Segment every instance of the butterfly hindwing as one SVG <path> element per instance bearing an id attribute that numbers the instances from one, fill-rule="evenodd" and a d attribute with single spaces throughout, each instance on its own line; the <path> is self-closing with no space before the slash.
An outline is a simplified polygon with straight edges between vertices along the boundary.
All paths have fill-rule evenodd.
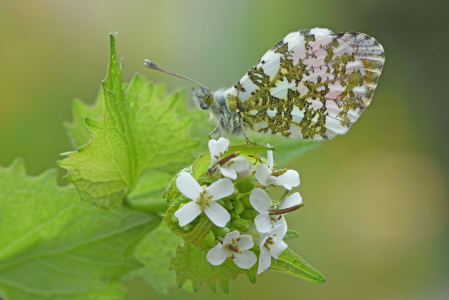
<path id="1" fill-rule="evenodd" d="M 230 109 L 239 113 L 245 126 L 259 132 L 286 136 L 292 138 L 314 139 L 319 140 L 345 134 L 366 107 L 370 104 L 384 61 L 383 47 L 374 39 L 362 33 L 333 33 L 327 29 L 316 28 L 291 33 L 266 53 L 252 69 L 232 88 L 228 90 L 227 101 Z"/>

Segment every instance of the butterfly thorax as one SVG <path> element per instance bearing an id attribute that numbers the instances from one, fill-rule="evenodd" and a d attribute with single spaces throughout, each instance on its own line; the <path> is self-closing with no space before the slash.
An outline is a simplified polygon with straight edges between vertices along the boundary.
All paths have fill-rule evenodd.
<path id="1" fill-rule="evenodd" d="M 228 106 L 227 100 L 228 90 L 221 89 L 213 92 L 213 93 L 208 90 L 204 88 L 199 88 L 201 89 L 194 90 L 194 101 L 201 109 L 205 110 L 210 109 L 210 118 L 216 121 L 219 125 L 219 130 L 223 131 L 227 133 L 235 134 L 240 132 L 241 128 L 241 118 L 238 112 Z"/>

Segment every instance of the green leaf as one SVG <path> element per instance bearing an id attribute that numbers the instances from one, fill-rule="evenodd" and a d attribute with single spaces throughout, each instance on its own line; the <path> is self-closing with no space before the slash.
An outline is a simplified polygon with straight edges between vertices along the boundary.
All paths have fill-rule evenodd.
<path id="1" fill-rule="evenodd" d="M 211 265 L 207 260 L 206 253 L 198 249 L 193 245 L 189 243 L 186 243 L 182 246 L 178 246 L 176 256 L 172 261 L 170 266 L 176 272 L 177 278 L 177 284 L 180 288 L 187 280 L 191 280 L 194 291 L 198 291 L 204 281 L 213 291 L 216 291 L 216 281 L 218 280 L 223 291 L 227 293 L 229 290 L 229 280 L 234 279 L 240 274 L 245 274 L 252 284 L 256 282 L 256 276 L 257 264 L 248 270 L 244 270 L 237 267 L 233 261 L 228 258 L 222 265 L 216 266 Z"/>
<path id="2" fill-rule="evenodd" d="M 299 237 L 299 233 L 293 230 L 287 230 L 287 231 L 283 239 L 284 241 L 295 238 Z"/>
<path id="3" fill-rule="evenodd" d="M 169 172 L 173 172 L 173 165 L 178 166 L 186 158 L 199 143 L 189 138 L 187 134 L 191 119 L 178 120 L 175 116 L 176 103 L 184 100 L 184 94 L 175 93 L 162 102 L 160 97 L 164 89 L 147 82 L 137 74 L 124 90 L 122 83 L 122 74 L 117 62 L 114 36 L 110 34 L 110 58 L 107 76 L 103 84 L 104 109 L 101 118 L 89 118 L 85 120 L 87 127 L 92 134 L 92 140 L 86 145 L 81 147 L 75 152 L 66 153 L 64 159 L 58 164 L 69 171 L 65 178 L 76 186 L 82 199 L 99 206 L 108 208 L 117 206 L 133 190 L 144 171 L 151 168 Z"/>
<path id="4" fill-rule="evenodd" d="M 285 138 L 276 138 L 265 136 L 256 138 L 257 143 L 264 145 L 268 143 L 275 148 L 274 154 L 274 158 L 275 164 L 280 165 L 284 165 L 292 161 L 297 157 L 309 151 L 317 148 L 321 146 L 322 141 L 305 140 L 297 140 Z"/>
<path id="5" fill-rule="evenodd" d="M 159 224 L 161 218 L 157 215 L 120 209 L 111 211 L 102 210 L 79 200 L 76 191 L 72 186 L 60 187 L 56 185 L 56 170 L 50 170 L 36 177 L 26 176 L 22 161 L 17 160 L 7 169 L 0 168 L 0 264 L 0 293 L 2 298 L 10 300 L 31 299 L 35 300 L 46 299 L 81 299 L 122 299 L 126 293 L 119 280 L 123 274 L 139 266 L 133 255 L 135 247 L 142 237 Z"/>
<path id="6" fill-rule="evenodd" d="M 66 122 L 63 124 L 69 138 L 74 148 L 77 148 L 88 143 L 92 136 L 85 124 L 86 117 L 98 117 L 102 115 L 103 109 L 103 93 L 100 91 L 95 101 L 92 105 L 87 105 L 77 98 L 72 105 L 73 123 Z"/>
<path id="7" fill-rule="evenodd" d="M 165 213 L 168 207 L 168 203 L 163 197 L 163 193 L 172 179 L 173 175 L 171 174 L 153 169 L 149 169 L 141 175 L 135 187 L 128 196 L 123 206 L 133 209 L 144 211 L 161 213 Z"/>
<path id="8" fill-rule="evenodd" d="M 317 270 L 311 266 L 301 258 L 288 248 L 280 256 L 277 260 L 273 259 L 269 270 L 273 270 L 288 274 L 292 276 L 312 282 L 319 283 L 324 282 L 325 280 L 324 276 Z"/>
<path id="9" fill-rule="evenodd" d="M 137 279 L 144 279 L 158 292 L 165 295 L 168 295 L 168 288 L 176 286 L 176 277 L 175 272 L 169 269 L 170 260 L 171 260 L 175 253 L 176 248 L 182 239 L 172 233 L 164 222 L 161 222 L 157 229 L 148 234 L 136 248 L 135 255 L 138 260 L 144 264 L 144 267 L 132 271 L 123 278 L 125 281 L 130 282 Z"/>

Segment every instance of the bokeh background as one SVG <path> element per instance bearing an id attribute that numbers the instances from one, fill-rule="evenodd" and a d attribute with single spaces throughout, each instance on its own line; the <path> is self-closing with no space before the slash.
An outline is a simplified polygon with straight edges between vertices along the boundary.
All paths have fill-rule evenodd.
<path id="1" fill-rule="evenodd" d="M 103 0 L 91 1 L 44 0 L 34 1 L 10 1 L 0 0 L 0 165 L 9 165 L 16 156 L 24 157 L 30 174 L 37 174 L 55 165 L 59 153 L 72 150 L 61 123 L 71 120 L 71 101 L 78 97 L 89 103 L 93 101 L 105 75 L 108 57 L 108 32 L 116 32 L 118 56 L 124 57 L 124 81 L 128 81 L 137 71 L 153 81 L 165 83 L 170 91 L 179 87 L 192 88 L 192 83 L 143 68 L 143 58 L 149 58 L 165 67 L 196 79 L 212 89 L 233 85 L 265 52 L 291 31 L 316 27 L 327 27 L 335 32 L 356 31 L 367 33 L 383 44 L 386 52 L 386 64 L 371 106 L 347 135 L 325 143 L 291 162 L 289 167 L 299 170 L 302 184 L 298 189 L 307 205 L 289 218 L 289 225 L 302 235 L 290 243 L 291 247 L 326 275 L 325 284 L 314 284 L 292 278 L 280 273 L 266 272 L 252 286 L 244 276 L 232 282 L 229 295 L 219 291 L 215 295 L 205 286 L 196 294 L 174 288 L 168 297 L 158 295 L 142 281 L 131 284 L 129 299 L 246 299 L 250 296 L 258 299 L 449 299 L 449 224 L 448 178 L 449 146 L 448 55 L 449 1 L 378 0 L 374 1 L 333 0 L 295 1 L 214 1 L 206 0 L 184 1 Z"/>

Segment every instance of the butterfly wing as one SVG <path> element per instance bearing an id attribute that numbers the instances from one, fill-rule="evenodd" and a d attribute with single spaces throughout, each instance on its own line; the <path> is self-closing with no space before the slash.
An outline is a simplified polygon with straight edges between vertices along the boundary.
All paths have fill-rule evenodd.
<path id="1" fill-rule="evenodd" d="M 382 46 L 374 39 L 362 33 L 333 33 L 327 29 L 316 28 L 291 33 L 266 53 L 252 69 L 233 87 L 228 91 L 227 100 L 230 109 L 239 113 L 245 126 L 259 132 L 280 135 L 298 139 L 312 139 L 319 140 L 345 134 L 370 103 L 384 63 L 384 52 Z"/>

